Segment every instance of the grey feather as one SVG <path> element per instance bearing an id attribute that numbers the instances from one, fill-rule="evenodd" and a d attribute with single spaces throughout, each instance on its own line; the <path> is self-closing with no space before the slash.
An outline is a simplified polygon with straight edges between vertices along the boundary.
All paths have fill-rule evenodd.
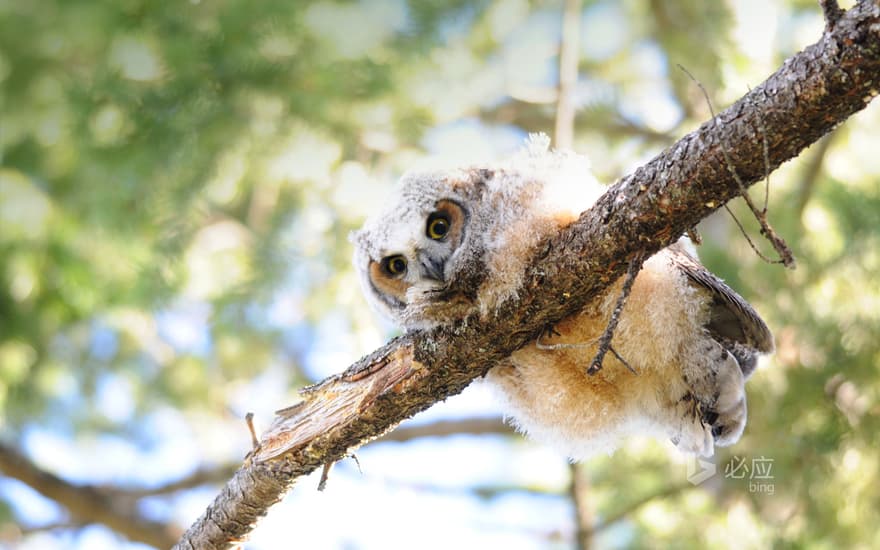
<path id="1" fill-rule="evenodd" d="M 756 366 L 758 354 L 772 352 L 774 348 L 773 336 L 766 324 L 750 304 L 720 279 L 707 270 L 677 243 L 669 247 L 671 262 L 694 284 L 710 293 L 712 300 L 710 307 L 710 320 L 705 327 L 714 338 L 736 357 L 745 376 L 749 376 Z"/>

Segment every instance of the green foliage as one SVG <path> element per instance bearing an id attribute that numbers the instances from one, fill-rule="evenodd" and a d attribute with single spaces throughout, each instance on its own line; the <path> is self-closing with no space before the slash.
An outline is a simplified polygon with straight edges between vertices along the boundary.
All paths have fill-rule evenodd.
<path id="1" fill-rule="evenodd" d="M 201 453 L 189 467 L 238 460 L 248 444 L 238 417 L 255 408 L 265 414 L 292 401 L 295 389 L 370 350 L 386 337 L 367 312 L 349 267 L 347 235 L 380 200 L 396 176 L 436 152 L 466 163 L 507 151 L 527 132 L 553 128 L 556 49 L 561 2 L 517 1 L 249 2 L 245 0 L 137 1 L 0 0 L 0 402 L 3 439 L 30 452 L 34 433 L 61 438 L 81 455 L 64 460 L 89 462 L 94 441 L 111 436 L 148 454 L 174 439 L 157 426 L 165 416 Z M 599 539 L 609 546 L 723 547 L 747 530 L 746 547 L 876 547 L 880 490 L 875 435 L 880 427 L 880 278 L 879 116 L 876 104 L 836 131 L 826 151 L 817 146 L 772 176 L 769 218 L 792 245 L 799 263 L 794 273 L 760 261 L 724 215 L 705 222 L 703 260 L 757 306 L 775 332 L 778 351 L 749 382 L 750 421 L 742 442 L 716 459 L 720 471 L 711 484 L 683 490 L 637 509 Z M 591 156 L 599 178 L 611 182 L 705 119 L 708 111 L 696 87 L 676 66 L 683 65 L 705 85 L 719 108 L 764 77 L 784 56 L 818 38 L 822 25 L 818 7 L 798 1 L 780 3 L 770 37 L 748 33 L 748 8 L 738 3 L 668 2 L 586 2 L 575 148 Z M 587 463 L 599 521 L 634 500 L 685 480 L 684 468 L 659 445 L 637 445 Z M 775 493 L 762 494 L 720 473 L 733 456 L 773 459 Z M 25 520 L 15 502 L 0 490 L 0 526 Z M 744 209 L 733 208 L 759 246 L 767 250 Z M 63 459 L 34 457 L 51 469 L 62 469 Z M 751 40 L 764 40 L 774 48 L 759 54 Z M 134 472 L 125 484 L 142 482 Z"/>

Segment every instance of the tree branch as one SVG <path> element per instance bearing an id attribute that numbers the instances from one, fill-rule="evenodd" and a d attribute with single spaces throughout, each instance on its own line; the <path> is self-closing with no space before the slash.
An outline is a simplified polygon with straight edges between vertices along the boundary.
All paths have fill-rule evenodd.
<path id="1" fill-rule="evenodd" d="M 562 149 L 571 149 L 574 135 L 575 106 L 573 99 L 573 92 L 578 79 L 579 46 L 581 10 L 581 0 L 565 0 L 562 21 L 562 30 L 559 57 L 559 74 L 554 139 L 555 147 Z"/>
<path id="2" fill-rule="evenodd" d="M 305 390 L 302 402 L 279 413 L 272 427 L 263 434 L 260 447 L 251 453 L 204 514 L 186 532 L 176 548 L 224 548 L 244 539 L 260 517 L 291 488 L 295 480 L 393 428 L 400 421 L 459 391 L 525 343 L 535 339 L 543 328 L 577 311 L 620 277 L 635 254 L 651 254 L 673 242 L 690 227 L 740 193 L 739 184 L 732 178 L 720 147 L 723 143 L 743 183 L 750 185 L 765 175 L 762 130 L 767 134 L 771 168 L 789 159 L 871 101 L 880 85 L 880 2 L 864 0 L 843 15 L 817 43 L 789 59 L 775 74 L 719 115 L 717 124 L 709 121 L 609 189 L 588 212 L 541 248 L 528 272 L 521 298 L 504 305 L 494 319 L 469 318 L 455 325 L 426 332 L 414 332 L 394 340 L 341 373 Z"/>
<path id="3" fill-rule="evenodd" d="M 822 9 L 826 24 L 826 31 L 831 30 L 844 13 L 844 11 L 839 6 L 837 0 L 819 0 L 819 4 Z"/>
<path id="4" fill-rule="evenodd" d="M 43 495 L 65 506 L 75 520 L 72 524 L 101 523 L 132 540 L 141 542 L 160 548 L 166 548 L 172 545 L 179 534 L 179 530 L 154 522 L 143 519 L 133 508 L 123 506 L 91 486 L 75 485 L 37 467 L 18 451 L 4 444 L 0 444 L 0 471 L 13 478 L 18 479 Z"/>
<path id="5" fill-rule="evenodd" d="M 511 436 L 515 434 L 514 430 L 502 421 L 500 417 L 491 417 L 489 418 L 469 418 L 458 420 L 437 421 L 427 424 L 421 424 L 401 427 L 382 436 L 378 441 L 404 442 L 423 437 L 439 437 L 455 435 L 502 435 Z"/>
<path id="6" fill-rule="evenodd" d="M 795 219 L 802 223 L 803 214 L 809 201 L 812 196 L 815 186 L 820 177 L 825 159 L 835 135 L 835 133 L 830 133 L 818 141 L 814 152 L 805 166 L 803 170 L 804 174 L 799 187 L 795 210 Z"/>
<path id="7" fill-rule="evenodd" d="M 654 501 L 668 498 L 679 494 L 696 487 L 694 484 L 688 482 L 666 487 L 648 495 L 628 505 L 622 509 L 609 516 L 588 530 L 587 536 L 593 536 L 621 521 L 628 518 L 640 508 Z"/>
<path id="8" fill-rule="evenodd" d="M 657 145 L 666 145 L 672 143 L 676 137 L 668 133 L 651 129 L 626 118 L 620 111 L 617 105 L 583 108 L 575 113 L 574 127 L 585 129 L 602 130 L 604 134 L 613 137 L 638 137 Z M 558 98 L 557 92 L 548 98 L 552 101 L 535 104 L 512 97 L 498 106 L 482 109 L 479 114 L 481 119 L 490 124 L 510 124 L 522 128 L 534 130 L 552 127 L 555 123 L 553 111 L 549 106 Z"/>
<path id="9" fill-rule="evenodd" d="M 588 550 L 593 547 L 593 530 L 591 526 L 594 520 L 593 506 L 590 500 L 591 492 L 591 483 L 583 463 L 570 463 L 569 468 L 571 479 L 569 487 L 569 495 L 573 504 L 575 529 L 575 549 L 580 550 Z"/>
<path id="10" fill-rule="evenodd" d="M 133 502 L 142 498 L 168 495 L 206 485 L 219 483 L 229 478 L 236 471 L 238 464 L 229 464 L 200 468 L 186 476 L 164 484 L 152 487 L 121 488 L 117 486 L 103 486 L 97 487 L 101 492 L 109 497 L 122 502 Z"/>

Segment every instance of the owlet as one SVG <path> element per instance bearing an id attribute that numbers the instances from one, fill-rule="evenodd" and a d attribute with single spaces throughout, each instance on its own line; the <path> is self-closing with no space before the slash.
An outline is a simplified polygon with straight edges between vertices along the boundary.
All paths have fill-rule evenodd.
<path id="1" fill-rule="evenodd" d="M 747 416 L 745 382 L 756 366 L 758 354 L 773 351 L 773 339 L 764 321 L 746 301 L 698 262 L 687 241 L 679 241 L 646 260 L 635 280 L 611 344 L 634 372 L 609 353 L 602 370 L 592 376 L 585 374 L 621 289 L 622 280 L 538 340 L 521 348 L 489 372 L 486 380 L 499 391 L 513 425 L 533 438 L 551 444 L 575 460 L 602 450 L 612 450 L 628 434 L 647 433 L 668 437 L 683 451 L 711 456 L 715 445 L 731 445 L 740 438 Z M 546 138 L 533 138 L 525 150 L 505 163 L 453 170 L 413 173 L 404 176 L 387 208 L 367 221 L 351 238 L 355 246 L 354 263 L 370 305 L 407 330 L 428 328 L 453 322 L 471 315 L 490 316 L 506 301 L 517 298 L 528 265 L 540 243 L 577 218 L 603 191 L 592 178 L 586 158 L 567 152 L 548 150 Z"/>

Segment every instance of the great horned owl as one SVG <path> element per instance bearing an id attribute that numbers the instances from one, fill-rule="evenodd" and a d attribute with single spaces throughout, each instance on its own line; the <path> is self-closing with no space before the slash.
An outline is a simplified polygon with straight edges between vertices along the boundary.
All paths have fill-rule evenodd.
<path id="1" fill-rule="evenodd" d="M 635 372 L 609 354 L 597 375 L 585 374 L 622 288 L 620 279 L 598 298 L 539 338 L 516 352 L 489 372 L 486 379 L 500 391 L 515 426 L 535 439 L 552 444 L 575 460 L 599 451 L 613 449 L 625 435 L 643 432 L 666 435 L 683 451 L 711 456 L 715 445 L 731 445 L 739 439 L 746 421 L 745 380 L 755 368 L 758 354 L 773 351 L 773 339 L 765 323 L 745 300 L 702 266 L 681 240 L 646 260 L 636 278 L 611 344 Z M 519 292 L 528 263 L 542 241 L 576 219 L 604 191 L 591 177 L 586 159 L 573 153 L 547 150 L 546 139 L 534 139 L 522 153 L 501 164 L 454 170 L 412 173 L 403 177 L 390 205 L 351 236 L 355 246 L 354 263 L 370 305 L 407 330 L 427 328 L 475 315 L 489 316 Z"/>

